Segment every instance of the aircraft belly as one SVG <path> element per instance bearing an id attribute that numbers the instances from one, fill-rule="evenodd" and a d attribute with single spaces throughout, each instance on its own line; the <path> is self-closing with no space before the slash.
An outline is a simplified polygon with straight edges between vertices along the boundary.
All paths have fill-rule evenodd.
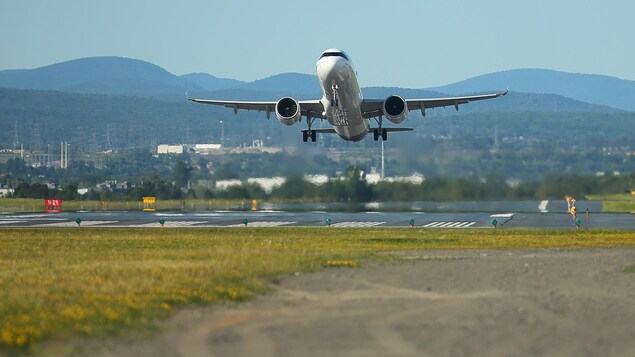
<path id="1" fill-rule="evenodd" d="M 358 102 L 353 101 L 351 102 L 340 99 L 340 102 L 338 106 L 334 106 L 328 110 L 327 109 L 329 123 L 333 126 L 337 134 L 345 140 L 354 141 L 359 141 L 370 131 L 370 124 L 369 120 L 362 117 Z"/>
<path id="2" fill-rule="evenodd" d="M 349 141 L 359 141 L 363 139 L 367 135 L 369 131 L 369 126 L 363 124 L 365 123 L 361 123 L 358 125 L 338 126 L 334 126 L 335 132 L 343 139 Z"/>
<path id="3" fill-rule="evenodd" d="M 361 106 L 363 99 L 355 72 L 350 61 L 344 60 L 340 57 L 327 57 L 319 60 L 317 71 L 323 93 L 322 104 L 325 110 L 324 115 L 335 131 L 342 139 L 349 141 L 360 141 L 370 132 L 370 121 L 362 116 Z"/>

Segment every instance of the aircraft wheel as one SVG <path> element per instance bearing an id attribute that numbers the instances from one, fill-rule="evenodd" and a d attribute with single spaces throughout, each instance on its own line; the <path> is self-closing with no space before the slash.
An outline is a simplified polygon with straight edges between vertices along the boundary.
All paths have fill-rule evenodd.
<path id="1" fill-rule="evenodd" d="M 383 141 L 386 141 L 387 139 L 387 131 L 386 129 L 382 129 L 382 133 L 381 134 Z"/>
<path id="2" fill-rule="evenodd" d="M 303 131 L 302 134 L 303 138 L 303 142 L 307 142 L 308 140 L 308 133 L 305 131 Z"/>
<path id="3" fill-rule="evenodd" d="M 374 141 L 378 141 L 379 135 L 379 133 L 377 129 L 374 129 L 373 133 Z"/>
<path id="4" fill-rule="evenodd" d="M 316 142 L 316 131 L 311 131 L 311 140 L 312 142 Z"/>

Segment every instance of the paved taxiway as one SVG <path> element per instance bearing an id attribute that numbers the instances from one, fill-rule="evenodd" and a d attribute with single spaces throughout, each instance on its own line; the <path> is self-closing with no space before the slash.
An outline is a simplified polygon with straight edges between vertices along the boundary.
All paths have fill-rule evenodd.
<path id="1" fill-rule="evenodd" d="M 243 212 L 239 211 L 217 211 L 139 212 L 113 211 L 111 212 L 66 212 L 58 213 L 0 214 L 0 227 L 77 227 L 76 219 L 81 219 L 81 227 L 97 226 L 102 227 L 159 227 L 162 219 L 165 227 L 242 227 L 246 218 L 250 227 L 295 226 L 326 226 L 326 220 L 330 218 L 332 227 L 410 227 L 409 220 L 414 219 L 414 228 L 490 228 L 495 217 L 500 228 L 557 228 L 566 229 L 575 228 L 573 218 L 568 213 L 508 213 L 514 217 L 508 220 L 507 214 L 493 216 L 495 213 L 481 212 L 451 213 L 394 212 L 367 212 L 357 213 L 335 212 L 294 212 L 272 211 Z M 635 230 L 635 215 L 616 213 L 591 213 L 588 221 L 583 213 L 577 217 L 581 220 L 581 228 L 605 228 Z"/>

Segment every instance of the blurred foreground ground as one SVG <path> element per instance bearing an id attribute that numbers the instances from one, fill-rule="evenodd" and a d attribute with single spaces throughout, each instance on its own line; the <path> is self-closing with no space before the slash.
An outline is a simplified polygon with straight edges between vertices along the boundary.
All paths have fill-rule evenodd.
<path id="1" fill-rule="evenodd" d="M 50 344 L 43 346 L 45 352 L 109 356 L 314 356 L 335 355 L 396 356 L 499 355 L 622 356 L 635 354 L 635 271 L 635 249 L 631 248 L 601 249 L 488 250 L 404 252 L 398 255 L 400 262 L 384 264 L 371 263 L 361 268 L 335 268 L 316 273 L 283 278 L 273 293 L 244 304 L 184 310 L 166 322 L 163 331 L 148 340 L 121 338 L 84 344 L 79 340 L 71 350 Z"/>

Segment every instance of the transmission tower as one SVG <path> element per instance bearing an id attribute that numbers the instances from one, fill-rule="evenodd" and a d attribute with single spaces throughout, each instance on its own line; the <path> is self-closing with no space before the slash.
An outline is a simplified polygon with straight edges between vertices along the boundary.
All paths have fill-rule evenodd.
<path id="1" fill-rule="evenodd" d="M 82 126 L 80 125 L 78 126 L 77 127 L 78 133 L 77 138 L 78 143 L 77 145 L 78 149 L 77 150 L 80 155 L 82 155 L 84 154 L 83 137 Z"/>
<path id="2" fill-rule="evenodd" d="M 187 145 L 191 145 L 190 141 L 191 139 L 191 134 L 189 124 L 185 129 L 185 144 Z"/>
<path id="3" fill-rule="evenodd" d="M 34 152 L 38 152 L 39 153 L 41 149 L 41 145 L 40 134 L 39 125 L 35 125 L 33 129 L 33 145 L 30 149 Z"/>
<path id="4" fill-rule="evenodd" d="M 108 124 L 106 130 L 106 149 L 112 149 L 112 145 L 111 134 L 112 136 L 111 129 L 112 131 L 110 124 Z"/>
<path id="5" fill-rule="evenodd" d="M 18 121 L 16 121 L 14 122 L 13 139 L 13 148 L 14 152 L 16 151 L 19 145 L 19 140 L 18 125 Z"/>
<path id="6" fill-rule="evenodd" d="M 98 152 L 97 132 L 93 127 L 91 138 L 91 152 L 95 153 Z"/>

